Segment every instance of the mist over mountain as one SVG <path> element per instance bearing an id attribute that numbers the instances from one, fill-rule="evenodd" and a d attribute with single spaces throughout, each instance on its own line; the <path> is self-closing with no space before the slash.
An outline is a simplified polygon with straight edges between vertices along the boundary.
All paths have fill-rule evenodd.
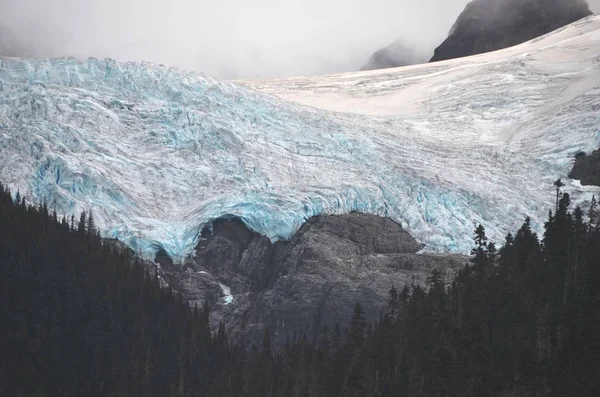
<path id="1" fill-rule="evenodd" d="M 398 39 L 387 46 L 375 52 L 361 68 L 360 71 L 369 70 L 390 68 L 421 63 L 426 60 L 426 56 L 419 54 L 418 50 L 404 43 L 402 40 Z"/>
<path id="2" fill-rule="evenodd" d="M 312 0 L 283 6 L 274 0 L 260 0 L 249 8 L 240 0 L 207 3 L 190 0 L 107 0 L 100 2 L 65 0 L 0 0 L 0 56 L 45 57 L 110 58 L 120 61 L 148 61 L 208 74 L 222 79 L 273 78 L 334 73 L 359 70 L 376 49 L 399 39 L 418 56 L 415 60 L 408 56 L 410 62 L 422 62 L 432 57 L 434 50 L 446 37 L 468 0 L 403 0 L 392 2 L 385 0 L 318 1 Z M 400 59 L 390 64 L 406 63 L 406 52 L 383 58 Z M 592 11 L 600 11 L 600 0 L 589 0 Z"/>
<path id="3" fill-rule="evenodd" d="M 0 0 L 0 56 L 41 57 L 111 58 L 120 61 L 146 61 L 203 73 L 223 79 L 272 78 L 343 72 L 357 70 L 376 48 L 399 37 L 421 48 L 427 48 L 426 55 L 443 40 L 467 0 L 404 0 L 393 2 L 386 0 L 308 0 L 300 2 L 282 2 L 275 0 L 257 0 L 250 6 L 242 0 L 228 0 L 213 2 L 186 0 L 115 0 L 93 1 L 59 0 Z"/>

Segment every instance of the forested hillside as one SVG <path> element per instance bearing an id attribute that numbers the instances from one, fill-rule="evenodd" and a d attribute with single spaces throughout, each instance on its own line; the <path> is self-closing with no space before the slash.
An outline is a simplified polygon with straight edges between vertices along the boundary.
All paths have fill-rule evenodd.
<path id="1" fill-rule="evenodd" d="M 156 396 L 203 395 L 220 395 L 210 390 L 218 386 L 220 378 L 237 369 L 229 357 L 232 353 L 222 336 L 211 337 L 208 325 L 208 309 L 190 309 L 168 288 L 161 290 L 158 279 L 146 275 L 141 264 L 110 242 L 102 241 L 94 229 L 93 216 L 58 220 L 55 214 L 49 214 L 46 205 L 40 208 L 29 206 L 19 198 L 14 202 L 6 189 L 0 188 L 0 395 L 13 397 L 24 396 Z"/>
<path id="2" fill-rule="evenodd" d="M 209 308 L 192 309 L 168 288 L 160 288 L 158 278 L 148 275 L 141 263 L 113 243 L 100 239 L 91 216 L 60 220 L 44 206 L 29 206 L 17 195 L 16 201 L 0 184 L 0 396 L 242 396 L 246 397 L 332 396 L 597 396 L 600 389 L 600 280 L 600 226 L 595 202 L 586 214 L 578 208 L 570 211 L 569 195 L 558 192 L 556 208 L 551 211 L 541 239 L 532 230 L 529 220 L 499 248 L 487 240 L 482 225 L 475 232 L 472 264 L 461 271 L 450 284 L 436 270 L 432 273 L 426 290 L 417 285 L 390 291 L 390 300 L 376 324 L 368 324 L 358 303 L 349 324 L 326 326 L 317 345 L 301 335 L 290 335 L 287 347 L 280 351 L 272 350 L 268 331 L 259 347 L 230 343 L 224 326 L 211 336 L 208 323 Z"/>

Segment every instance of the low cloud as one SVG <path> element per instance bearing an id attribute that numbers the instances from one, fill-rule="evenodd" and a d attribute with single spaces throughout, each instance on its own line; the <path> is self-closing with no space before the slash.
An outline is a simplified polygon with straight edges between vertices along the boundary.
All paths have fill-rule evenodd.
<path id="1" fill-rule="evenodd" d="M 464 0 L 320 0 L 223 0 L 211 2 L 196 0 L 0 0 L 0 49 L 3 55 L 30 57 L 56 57 L 63 56 L 113 58 L 122 61 L 150 61 L 202 72 L 221 78 L 263 78 L 330 73 L 357 70 L 373 52 L 398 38 L 413 44 L 426 57 L 432 54 L 433 50 L 446 36 L 451 26 L 468 1 Z M 594 6 L 600 9 L 600 0 L 593 0 Z"/>

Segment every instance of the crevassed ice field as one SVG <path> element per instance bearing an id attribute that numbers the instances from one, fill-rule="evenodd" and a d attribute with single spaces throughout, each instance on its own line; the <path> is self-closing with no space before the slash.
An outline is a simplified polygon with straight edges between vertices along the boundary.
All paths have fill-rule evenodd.
<path id="1" fill-rule="evenodd" d="M 0 180 L 32 202 L 46 201 L 50 208 L 68 216 L 91 210 L 104 236 L 118 238 L 149 259 L 161 247 L 177 260 L 192 252 L 202 228 L 218 217 L 239 216 L 250 228 L 275 240 L 290 237 L 309 216 L 357 211 L 387 216 L 399 222 L 431 251 L 469 253 L 475 223 L 482 223 L 492 239 L 500 242 L 508 231 L 514 231 L 528 214 L 538 229 L 554 204 L 553 181 L 562 176 L 575 202 L 583 204 L 600 191 L 566 179 L 576 153 L 600 148 L 600 16 L 586 19 L 528 43 L 499 52 L 445 62 L 389 70 L 265 81 L 222 82 L 199 74 L 145 63 L 118 63 L 111 60 L 37 59 L 0 58 Z"/>

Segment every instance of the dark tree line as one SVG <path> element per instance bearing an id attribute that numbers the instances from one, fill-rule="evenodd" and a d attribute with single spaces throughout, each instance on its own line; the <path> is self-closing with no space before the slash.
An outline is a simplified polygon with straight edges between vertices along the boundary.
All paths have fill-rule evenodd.
<path id="1" fill-rule="evenodd" d="M 191 309 L 168 288 L 160 288 L 157 276 L 148 275 L 141 264 L 127 251 L 110 242 L 101 240 L 94 226 L 93 215 L 82 214 L 78 222 L 74 219 L 60 219 L 44 205 L 39 207 L 28 205 L 17 195 L 16 201 L 0 184 L 0 395 L 14 397 L 39 396 L 161 396 L 220 395 L 219 388 L 225 384 L 235 391 L 237 386 L 228 380 L 231 373 L 243 372 L 237 367 L 244 364 L 243 351 L 229 345 L 224 334 L 211 335 L 208 322 L 208 307 Z"/>
<path id="2" fill-rule="evenodd" d="M 282 351 L 273 351 L 268 331 L 259 345 L 248 348 L 231 342 L 223 325 L 212 335 L 208 323 L 209 307 L 190 309 L 168 288 L 160 288 L 157 277 L 149 275 L 130 254 L 99 238 L 91 216 L 82 215 L 81 220 L 60 220 L 45 207 L 29 206 L 1 187 L 0 210 L 0 392 L 8 396 L 62 396 L 77 395 L 120 396 L 360 397 L 541 396 L 599 396 L 600 390 L 600 225 L 595 199 L 586 217 L 578 207 L 571 212 L 568 194 L 559 194 L 555 210 L 550 213 L 541 240 L 532 230 L 529 220 L 498 249 L 487 238 L 481 225 L 475 232 L 472 262 L 449 283 L 434 269 L 425 288 L 415 285 L 390 290 L 390 299 L 376 324 L 368 324 L 358 303 L 348 325 L 325 327 L 317 344 L 302 336 L 292 338 Z"/>

